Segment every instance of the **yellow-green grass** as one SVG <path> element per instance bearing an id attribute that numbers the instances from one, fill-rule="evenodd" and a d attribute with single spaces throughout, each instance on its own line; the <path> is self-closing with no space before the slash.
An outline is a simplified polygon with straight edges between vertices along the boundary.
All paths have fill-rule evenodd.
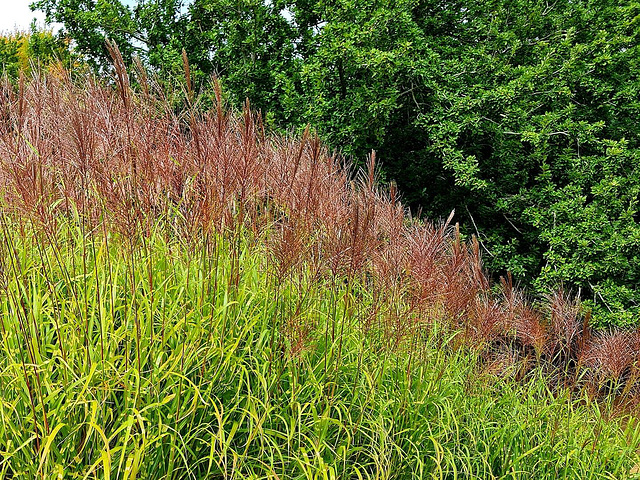
<path id="1" fill-rule="evenodd" d="M 335 479 L 490 478 L 628 478 L 639 460 L 640 430 L 636 419 L 612 415 L 613 406 L 557 389 L 552 392 L 544 375 L 537 369 L 524 381 L 491 374 L 469 348 L 456 348 L 456 334 L 433 325 L 404 343 L 389 342 L 388 328 L 381 328 L 390 308 L 374 306 L 365 277 L 346 278 L 316 273 L 311 265 L 302 265 L 278 276 L 268 246 L 269 228 L 257 238 L 243 229 L 202 236 L 186 243 L 171 231 L 172 218 L 160 219 L 144 234 L 129 239 L 107 231 L 87 231 L 79 217 L 60 219 L 53 234 L 5 212 L 0 233 L 1 284 L 0 289 L 0 478 L 220 479 L 225 478 Z"/>

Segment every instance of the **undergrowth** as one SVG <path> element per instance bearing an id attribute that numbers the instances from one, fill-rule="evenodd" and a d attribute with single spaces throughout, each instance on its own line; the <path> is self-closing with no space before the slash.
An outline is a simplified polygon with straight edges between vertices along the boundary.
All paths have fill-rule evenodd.
<path id="1" fill-rule="evenodd" d="M 158 225 L 133 251 L 128 238 L 83 231 L 72 221 L 60 223 L 56 235 L 61 244 L 49 244 L 39 232 L 4 218 L 3 241 L 2 341 L 0 353 L 0 446 L 2 478 L 523 478 L 624 478 L 637 462 L 640 432 L 636 418 L 612 417 L 614 404 L 593 402 L 589 396 L 550 391 L 543 372 L 536 370 L 526 382 L 490 373 L 472 350 L 454 347 L 457 334 L 433 328 L 408 345 L 391 349 L 372 315 L 374 300 L 360 280 L 344 281 L 319 277 L 307 268 L 283 279 L 274 275 L 263 240 L 243 231 L 238 239 L 221 236 L 186 246 Z"/>

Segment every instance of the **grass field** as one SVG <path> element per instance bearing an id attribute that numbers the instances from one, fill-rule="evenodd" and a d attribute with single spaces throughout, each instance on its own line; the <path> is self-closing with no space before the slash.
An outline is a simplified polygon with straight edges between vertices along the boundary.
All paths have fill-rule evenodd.
<path id="1" fill-rule="evenodd" d="M 638 474 L 640 431 L 634 407 L 637 394 L 635 332 L 592 333 L 578 304 L 562 291 L 550 296 L 545 307 L 534 306 L 506 280 L 496 287 L 483 270 L 477 243 L 465 243 L 447 222 L 433 225 L 408 218 L 394 191 L 384 193 L 375 186 L 375 158 L 369 160 L 369 171 L 353 179 L 310 133 L 294 139 L 269 136 L 248 109 L 240 116 L 223 111 L 219 94 L 211 112 L 201 114 L 193 104 L 177 115 L 141 73 L 139 93 L 130 88 L 126 71 L 119 65 L 114 89 L 87 78 L 76 83 L 62 70 L 3 88 L 0 100 L 4 120 L 0 136 L 0 169 L 3 195 L 0 234 L 0 478 L 224 479 L 229 478 L 317 479 L 454 478 L 630 478 Z"/>
<path id="2" fill-rule="evenodd" d="M 211 242 L 186 246 L 158 226 L 138 249 L 118 237 L 84 234 L 75 222 L 59 225 L 60 246 L 48 244 L 27 228 L 23 233 L 5 220 L 3 227 L 4 276 L 0 386 L 0 433 L 3 478 L 201 478 L 523 478 L 623 478 L 637 461 L 640 431 L 636 420 L 608 419 L 612 406 L 562 392 L 552 393 L 537 371 L 525 383 L 487 373 L 474 354 L 462 348 L 452 351 L 453 335 L 435 329 L 405 346 L 392 349 L 372 318 L 373 300 L 359 282 L 348 284 L 318 278 L 306 268 L 282 281 L 271 273 L 263 240 L 244 233 L 237 243 L 219 236 Z"/>

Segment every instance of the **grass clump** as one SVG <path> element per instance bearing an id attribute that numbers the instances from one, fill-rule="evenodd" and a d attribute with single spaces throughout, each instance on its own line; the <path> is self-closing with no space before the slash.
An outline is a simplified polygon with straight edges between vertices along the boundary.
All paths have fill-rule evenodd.
<path id="1" fill-rule="evenodd" d="M 546 309 L 535 309 L 507 278 L 497 290 L 483 270 L 477 243 L 466 245 L 448 221 L 435 225 L 409 219 L 393 191 L 384 193 L 375 186 L 375 156 L 368 171 L 354 180 L 309 133 L 298 139 L 269 136 L 248 108 L 242 115 L 226 113 L 219 103 L 209 112 L 200 113 L 191 94 L 186 114 L 177 114 L 141 73 L 139 94 L 134 91 L 115 48 L 116 89 L 87 78 L 76 85 L 63 70 L 4 87 L 0 96 L 0 178 L 2 189 L 0 251 L 0 476 L 7 478 L 495 478 L 625 478 L 637 469 L 640 430 L 635 417 L 620 413 L 621 400 L 632 406 L 636 388 L 636 333 L 592 334 L 578 304 L 562 292 L 548 298 Z"/>
<path id="2" fill-rule="evenodd" d="M 636 421 L 605 420 L 612 407 L 562 393 L 553 395 L 542 376 L 521 382 L 487 373 L 472 351 L 451 348 L 456 335 L 434 329 L 412 345 L 391 350 L 375 328 L 363 329 L 363 317 L 373 311 L 373 299 L 357 279 L 349 283 L 319 278 L 305 268 L 283 280 L 273 274 L 263 242 L 242 231 L 239 239 L 215 238 L 214 246 L 203 241 L 187 247 L 157 226 L 141 248 L 130 251 L 130 240 L 116 235 L 84 234 L 71 222 L 59 225 L 56 238 L 65 238 L 64 245 L 47 244 L 36 230 L 17 228 L 5 218 L 3 264 L 0 434 L 3 478 L 225 478 L 518 478 L 535 473 L 536 478 L 623 478 L 636 462 L 640 431 Z"/>

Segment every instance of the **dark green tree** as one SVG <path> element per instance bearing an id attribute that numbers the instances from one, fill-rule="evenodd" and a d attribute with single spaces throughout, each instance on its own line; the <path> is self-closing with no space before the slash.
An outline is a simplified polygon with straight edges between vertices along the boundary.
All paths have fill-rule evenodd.
<path id="1" fill-rule="evenodd" d="M 547 5 L 536 2 L 486 2 L 473 6 L 464 25 L 458 65 L 446 75 L 447 79 L 459 78 L 463 83 L 444 81 L 442 112 L 419 120 L 429 138 L 436 139 L 431 150 L 454 175 L 456 184 L 468 190 L 471 198 L 464 207 L 480 227 L 490 262 L 496 270 L 509 269 L 520 276 L 535 275 L 538 289 L 561 282 L 578 289 L 597 303 L 597 317 L 605 323 L 629 323 L 637 320 L 639 295 L 635 286 L 640 280 L 638 261 L 640 227 L 638 223 L 638 71 L 636 66 L 638 51 L 637 3 L 566 1 Z"/>
<path id="2" fill-rule="evenodd" d="M 156 66 L 162 65 L 168 58 L 179 57 L 181 48 L 176 47 L 185 43 L 186 17 L 181 11 L 182 0 L 155 0 L 139 2 L 132 8 L 119 0 L 37 0 L 30 7 L 45 12 L 47 21 L 61 23 L 75 42 L 76 51 L 86 56 L 97 68 L 109 65 L 110 56 L 104 40 L 108 38 L 117 43 L 125 58 L 130 60 L 132 53 L 149 60 Z"/>
<path id="3" fill-rule="evenodd" d="M 195 0 L 189 7 L 190 14 L 186 46 L 190 60 L 198 71 L 207 76 L 214 74 L 221 79 L 225 88 L 235 104 L 239 105 L 247 98 L 270 119 L 274 120 L 280 125 L 300 124 L 302 113 L 299 100 L 299 72 L 302 60 L 297 51 L 297 28 L 285 17 L 286 3 L 280 0 L 269 2 L 258 0 L 231 1 L 227 0 Z"/>

